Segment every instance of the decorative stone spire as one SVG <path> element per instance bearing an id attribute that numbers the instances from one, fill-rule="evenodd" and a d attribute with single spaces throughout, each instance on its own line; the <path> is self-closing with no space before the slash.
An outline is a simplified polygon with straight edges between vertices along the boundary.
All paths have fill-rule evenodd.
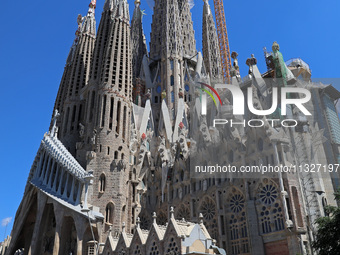
<path id="1" fill-rule="evenodd" d="M 86 33 L 90 35 L 95 36 L 96 34 L 96 25 L 95 14 L 96 4 L 96 0 L 92 0 L 90 4 L 89 5 L 88 15 L 83 18 L 84 19 L 82 29 L 82 33 Z"/>
<path id="2" fill-rule="evenodd" d="M 83 102 L 80 98 L 80 92 L 89 81 L 92 58 L 95 41 L 96 29 L 96 23 L 94 13 L 96 1 L 93 0 L 90 4 L 89 10 L 87 16 L 78 15 L 77 20 L 78 27 L 76 33 L 76 37 L 71 48 L 67 61 L 55 104 L 54 111 L 58 109 L 60 113 L 60 117 L 57 123 L 59 127 L 58 137 L 74 156 L 76 156 L 76 143 L 81 141 L 78 130 L 80 122 L 83 122 L 82 117 L 83 119 L 84 106 Z"/>
<path id="3" fill-rule="evenodd" d="M 51 131 L 51 137 L 54 137 L 56 135 L 57 129 L 56 122 L 57 124 L 57 119 L 60 115 L 57 109 L 56 108 L 55 113 L 53 119 L 53 125 Z"/>
<path id="4" fill-rule="evenodd" d="M 210 7 L 208 0 L 204 0 L 203 13 L 203 33 L 202 37 L 203 47 L 203 56 L 205 67 L 207 71 L 210 75 L 211 81 L 218 81 L 222 79 L 222 70 L 220 52 L 216 28 L 213 16 Z"/>
<path id="5" fill-rule="evenodd" d="M 88 201 L 93 205 L 99 207 L 101 212 L 105 212 L 106 208 L 110 208 L 110 214 L 115 219 L 112 223 L 114 233 L 120 232 L 123 220 L 129 217 L 128 211 L 107 203 L 111 200 L 114 205 L 121 205 L 131 203 L 132 197 L 129 193 L 129 185 L 125 185 L 129 179 L 129 171 L 125 171 L 130 154 L 129 145 L 131 110 L 132 76 L 132 61 L 128 4 L 126 0 L 107 0 L 105 4 L 97 34 L 93 56 L 94 61 L 91 67 L 91 77 L 87 85 L 82 91 L 82 95 L 86 102 L 84 109 L 84 137 L 87 138 L 80 149 L 78 155 L 85 160 L 86 169 L 90 168 L 94 170 L 94 177 L 99 180 L 104 173 L 106 180 L 113 180 L 115 185 L 106 185 L 105 190 L 99 197 L 100 183 L 96 181 Z M 127 233 L 131 230 L 132 224 L 131 220 L 126 222 Z M 113 198 L 111 194 L 119 194 Z M 108 232 L 106 227 L 102 232 Z"/>
<path id="6" fill-rule="evenodd" d="M 186 97 L 188 100 L 189 85 L 187 84 L 190 79 L 190 75 L 189 68 L 196 69 L 197 60 L 196 55 L 197 54 L 190 10 L 187 0 L 157 0 L 155 2 L 152 26 L 152 30 L 150 38 L 150 61 L 153 61 L 150 65 L 150 73 L 155 74 L 154 88 L 152 95 L 157 103 L 154 105 L 155 115 L 160 114 L 163 102 L 170 113 L 170 123 L 166 124 L 175 125 L 176 116 L 178 109 L 180 99 L 179 94 L 181 88 L 183 92 L 187 86 Z"/>
<path id="7" fill-rule="evenodd" d="M 193 22 L 191 16 L 189 0 L 178 0 L 178 3 L 180 15 L 182 29 L 183 43 L 183 54 L 188 56 L 189 58 L 194 56 L 197 53 L 196 48 L 195 33 L 193 27 Z"/>
<path id="8" fill-rule="evenodd" d="M 144 14 L 140 7 L 140 1 L 138 0 L 136 1 L 135 2 L 135 7 L 131 23 L 131 36 L 132 58 L 132 68 L 133 80 L 135 83 L 134 79 L 139 77 L 142 63 L 144 55 L 148 54 L 147 53 L 147 49 L 145 36 L 143 30 L 142 23 L 142 19 Z"/>
<path id="9" fill-rule="evenodd" d="M 179 10 L 178 0 L 169 1 L 167 0 L 160 0 L 155 2 L 151 36 L 150 41 L 150 57 L 153 59 L 158 59 L 175 58 L 181 57 L 183 53 L 183 41 L 181 19 L 180 15 Z"/>
<path id="10" fill-rule="evenodd" d="M 104 6 L 104 12 L 107 11 L 111 11 L 112 13 L 112 18 L 120 18 L 126 22 L 129 22 L 129 6 L 127 2 L 127 0 L 106 0 Z"/>

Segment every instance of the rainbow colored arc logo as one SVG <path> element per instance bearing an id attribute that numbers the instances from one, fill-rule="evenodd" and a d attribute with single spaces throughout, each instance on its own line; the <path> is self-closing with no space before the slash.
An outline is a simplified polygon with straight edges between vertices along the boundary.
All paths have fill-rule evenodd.
<path id="1" fill-rule="evenodd" d="M 211 86 L 207 84 L 200 82 L 198 82 L 198 83 L 211 90 L 217 97 L 219 101 L 221 106 L 222 106 L 222 102 L 220 97 L 216 90 Z M 197 87 L 197 88 L 206 93 L 211 97 L 215 104 L 216 108 L 218 108 L 218 106 L 215 98 L 211 92 L 206 89 L 199 87 Z"/>

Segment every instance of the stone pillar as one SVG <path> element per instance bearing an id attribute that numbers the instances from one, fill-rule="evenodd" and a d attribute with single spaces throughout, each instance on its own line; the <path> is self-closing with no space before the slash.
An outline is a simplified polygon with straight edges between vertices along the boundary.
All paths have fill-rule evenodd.
<path id="1" fill-rule="evenodd" d="M 76 254 L 78 255 L 82 255 L 83 253 L 83 240 L 85 231 L 89 225 L 88 219 L 83 217 L 84 216 L 77 215 L 75 219 L 74 217 L 77 234 L 77 250 Z"/>
<path id="2" fill-rule="evenodd" d="M 37 211 L 36 220 L 32 237 L 31 245 L 29 249 L 28 254 L 29 255 L 39 254 L 38 247 L 39 249 L 38 245 L 40 237 L 39 235 L 42 218 L 43 214 L 47 199 L 47 196 L 42 193 L 43 192 L 38 191 L 37 196 L 37 203 L 38 203 L 37 207 Z"/>
<path id="3" fill-rule="evenodd" d="M 79 237 L 77 237 L 77 255 L 82 255 L 83 240 L 79 239 Z"/>
<path id="4" fill-rule="evenodd" d="M 280 192 L 282 199 L 283 206 L 286 222 L 286 227 L 291 227 L 293 223 L 290 219 L 289 216 L 287 203 L 286 198 L 288 195 L 289 194 L 285 191 L 283 182 L 282 173 L 281 171 L 278 171 L 279 178 Z M 275 163 L 276 165 L 280 165 L 278 152 L 277 147 L 277 143 L 275 140 L 273 143 L 275 157 Z"/>
<path id="5" fill-rule="evenodd" d="M 60 165 L 61 164 L 57 163 L 57 168 L 55 177 L 52 188 L 52 191 L 56 192 L 57 190 L 56 184 L 57 184 L 58 177 L 60 169 Z"/>
<path id="6" fill-rule="evenodd" d="M 65 172 L 64 168 L 62 168 L 61 171 L 60 179 L 57 191 L 57 195 L 61 196 L 61 191 L 63 179 Z"/>
<path id="7" fill-rule="evenodd" d="M 70 175 L 67 171 L 66 173 L 67 175 L 64 189 L 62 197 L 63 199 L 67 199 L 67 195 L 68 183 Z"/>
<path id="8" fill-rule="evenodd" d="M 56 163 L 55 159 L 52 159 L 53 162 L 52 165 L 50 172 L 50 175 L 48 181 L 47 187 L 51 189 L 52 185 L 52 180 L 54 169 Z"/>
<path id="9" fill-rule="evenodd" d="M 41 170 L 43 163 L 43 159 L 46 152 L 42 151 L 41 150 L 40 155 L 39 164 L 38 164 L 36 169 L 34 175 L 33 179 L 38 179 L 39 177 L 39 173 Z"/>
<path id="10" fill-rule="evenodd" d="M 45 154 L 44 164 L 43 162 L 43 168 L 41 172 L 39 180 L 42 181 L 43 181 L 44 174 L 46 170 L 47 165 L 49 161 L 49 156 L 47 152 Z"/>
<path id="11" fill-rule="evenodd" d="M 62 208 L 59 204 L 59 203 L 54 202 L 56 203 L 53 203 L 54 208 L 54 212 L 56 221 L 55 237 L 54 242 L 53 255 L 59 255 L 60 244 L 60 240 L 62 228 L 63 220 L 64 217 Z"/>
<path id="12" fill-rule="evenodd" d="M 74 203 L 74 198 L 73 200 L 74 194 L 75 179 L 75 177 L 71 175 L 72 180 L 71 189 L 70 195 L 68 201 L 70 203 Z"/>
<path id="13" fill-rule="evenodd" d="M 82 184 L 78 179 L 78 184 L 77 197 L 75 203 L 75 205 L 79 205 L 80 204 L 81 194 L 82 188 Z"/>
<path id="14" fill-rule="evenodd" d="M 47 185 L 47 180 L 48 182 L 47 178 L 50 171 L 50 163 L 52 159 L 50 156 L 46 167 L 46 169 L 45 176 L 43 180 L 43 185 Z"/>

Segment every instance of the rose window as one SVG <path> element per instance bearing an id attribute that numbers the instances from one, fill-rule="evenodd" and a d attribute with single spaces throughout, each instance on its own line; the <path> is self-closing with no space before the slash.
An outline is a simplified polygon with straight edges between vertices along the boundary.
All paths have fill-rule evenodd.
<path id="1" fill-rule="evenodd" d="M 207 199 L 202 203 L 201 207 L 201 211 L 204 217 L 204 219 L 208 220 L 212 220 L 215 216 L 216 210 L 214 202 L 208 199 Z"/>
<path id="2" fill-rule="evenodd" d="M 245 201 L 242 195 L 238 194 L 236 195 L 235 195 L 231 198 L 230 203 L 230 208 L 233 213 L 238 213 L 242 211 L 244 207 Z"/>
<path id="3" fill-rule="evenodd" d="M 180 220 L 185 219 L 185 220 L 189 220 L 190 218 L 190 212 L 188 208 L 184 206 L 182 206 L 178 211 L 177 216 L 176 218 Z"/>
<path id="4" fill-rule="evenodd" d="M 273 185 L 267 185 L 263 187 L 260 193 L 260 198 L 263 203 L 269 205 L 273 203 L 277 198 L 278 197 L 278 193 L 276 189 Z"/>

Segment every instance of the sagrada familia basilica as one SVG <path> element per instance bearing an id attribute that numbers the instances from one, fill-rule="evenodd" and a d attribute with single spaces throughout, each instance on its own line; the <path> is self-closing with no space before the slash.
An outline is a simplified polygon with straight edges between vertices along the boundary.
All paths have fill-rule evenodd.
<path id="1" fill-rule="evenodd" d="M 86 16 L 78 15 L 78 29 L 67 60 L 56 99 L 49 131 L 44 135 L 31 168 L 22 200 L 17 212 L 11 235 L 3 244 L 2 254 L 56 255 L 83 254 L 145 254 L 149 255 L 184 254 L 315 254 L 311 246 L 317 227 L 314 220 L 325 215 L 324 206 L 336 204 L 333 194 L 339 185 L 338 165 L 340 160 L 340 124 L 335 105 L 340 93 L 330 84 L 312 83 L 310 67 L 301 59 L 284 60 L 278 44 L 274 42 L 271 53 L 265 50 L 266 73 L 260 73 L 253 55 L 246 61 L 250 71 L 241 79 L 236 51 L 231 54 L 234 61 L 230 71 L 229 86 L 252 99 L 252 111 L 245 107 L 243 115 L 235 115 L 232 105 L 236 103 L 230 90 L 220 88 L 217 84 L 224 84 L 218 37 L 214 20 L 208 0 L 204 0 L 202 19 L 203 31 L 203 53 L 197 51 L 190 6 L 187 0 L 155 0 L 150 42 L 148 49 L 143 31 L 141 2 L 136 0 L 131 20 L 127 0 L 106 0 L 97 31 L 95 17 L 96 1 L 92 0 Z M 303 105 L 287 104 L 268 115 L 255 114 L 270 108 L 275 95 L 279 97 L 277 88 L 298 88 L 308 90 L 310 96 Z M 250 169 L 274 166 L 289 167 L 295 171 L 278 171 L 270 173 L 246 173 L 238 171 L 246 166 Z M 214 173 L 203 170 L 216 165 L 232 166 L 236 173 Z M 301 93 L 290 93 L 290 100 L 300 99 Z M 310 115 L 302 113 L 304 108 Z M 212 94 L 212 101 L 206 98 Z M 279 114 L 286 111 L 286 117 Z"/>

